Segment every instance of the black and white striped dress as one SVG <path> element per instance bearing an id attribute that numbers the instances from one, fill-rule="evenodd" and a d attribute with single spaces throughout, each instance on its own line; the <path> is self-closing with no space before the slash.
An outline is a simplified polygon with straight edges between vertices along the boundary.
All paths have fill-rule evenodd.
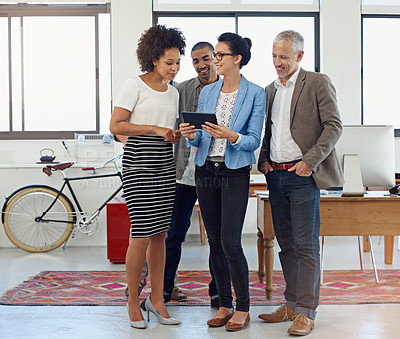
<path id="1" fill-rule="evenodd" d="M 148 237 L 165 231 L 169 228 L 174 202 L 176 177 L 173 157 L 172 144 L 164 141 L 162 137 L 146 135 L 129 137 L 124 149 L 123 164 L 123 187 L 131 223 L 131 237 Z"/>
<path id="2" fill-rule="evenodd" d="M 123 163 L 123 188 L 131 223 L 131 238 L 147 237 L 167 231 L 169 227 L 174 203 L 175 187 L 176 178 L 172 147 L 171 143 L 165 142 L 163 137 L 152 135 L 129 136 L 124 148 Z M 173 129 L 178 115 L 178 91 L 168 84 L 166 91 L 162 92 L 156 91 L 148 86 L 140 77 L 128 78 L 120 90 L 115 105 L 131 112 L 128 122 L 139 125 L 154 125 Z"/>

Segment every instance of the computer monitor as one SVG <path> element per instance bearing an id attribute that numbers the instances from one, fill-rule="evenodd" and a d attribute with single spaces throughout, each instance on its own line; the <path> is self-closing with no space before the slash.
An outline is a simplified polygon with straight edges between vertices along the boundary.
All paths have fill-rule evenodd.
<path id="1" fill-rule="evenodd" d="M 364 186 L 383 186 L 381 187 L 393 186 L 395 182 L 395 173 L 394 130 L 394 126 L 358 125 L 348 125 L 343 127 L 343 133 L 336 146 L 340 162 L 343 166 L 345 181 L 343 187 L 343 196 L 363 196 L 364 192 Z"/>

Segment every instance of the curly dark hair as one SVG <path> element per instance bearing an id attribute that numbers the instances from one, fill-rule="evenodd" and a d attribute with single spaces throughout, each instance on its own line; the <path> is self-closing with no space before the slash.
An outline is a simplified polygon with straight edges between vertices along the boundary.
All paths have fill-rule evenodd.
<path id="1" fill-rule="evenodd" d="M 166 49 L 173 48 L 178 48 L 181 55 L 185 55 L 185 46 L 186 48 L 185 38 L 180 30 L 176 28 L 168 28 L 164 25 L 156 25 L 151 27 L 142 34 L 139 40 L 136 52 L 138 61 L 143 72 L 151 72 L 154 68 L 153 61 L 159 59 L 164 53 Z"/>

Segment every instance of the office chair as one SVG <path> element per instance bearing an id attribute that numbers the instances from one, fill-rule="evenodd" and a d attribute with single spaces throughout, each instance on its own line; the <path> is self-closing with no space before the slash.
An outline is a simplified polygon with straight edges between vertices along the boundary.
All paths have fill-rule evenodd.
<path id="1" fill-rule="evenodd" d="M 375 259 L 373 249 L 371 238 L 371 236 L 367 236 L 369 245 L 370 247 L 371 258 L 373 266 L 375 277 L 376 283 L 379 284 L 379 279 L 377 271 Z M 321 236 L 321 265 L 320 282 L 321 286 L 323 284 L 323 280 L 324 252 L 324 236 Z M 360 268 L 362 272 L 363 270 L 362 253 L 360 236 L 358 236 L 358 248 L 359 252 Z"/>

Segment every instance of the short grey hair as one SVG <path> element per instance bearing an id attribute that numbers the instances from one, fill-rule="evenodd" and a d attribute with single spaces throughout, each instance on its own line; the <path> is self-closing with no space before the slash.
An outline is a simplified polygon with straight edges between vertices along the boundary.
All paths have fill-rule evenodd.
<path id="1" fill-rule="evenodd" d="M 304 40 L 301 34 L 296 31 L 292 30 L 286 30 L 281 32 L 275 37 L 274 42 L 289 41 L 291 44 L 292 49 L 294 53 L 295 54 L 300 53 L 299 52 L 304 50 Z"/>

